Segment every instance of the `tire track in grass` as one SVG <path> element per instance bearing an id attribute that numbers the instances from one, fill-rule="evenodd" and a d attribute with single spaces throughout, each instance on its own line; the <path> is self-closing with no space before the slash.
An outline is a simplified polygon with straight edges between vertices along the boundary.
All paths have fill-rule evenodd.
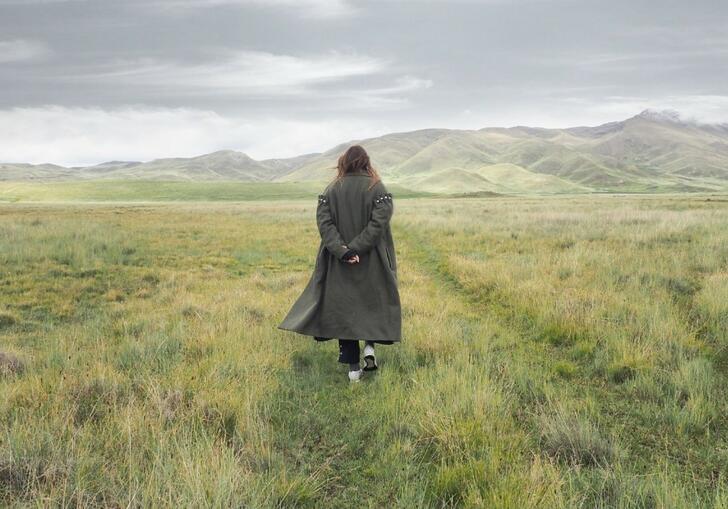
<path id="1" fill-rule="evenodd" d="M 304 338 L 290 356 L 290 368 L 281 372 L 276 390 L 265 403 L 271 420 L 273 459 L 269 473 L 272 505 L 318 507 L 348 507 L 354 502 L 367 507 L 440 507 L 448 505 L 534 507 L 553 496 L 555 485 L 550 481 L 533 486 L 533 460 L 527 435 L 506 408 L 510 399 L 505 389 L 497 385 L 498 360 L 489 360 L 489 338 L 479 336 L 481 321 L 464 294 L 453 286 L 442 286 L 439 276 L 422 265 L 425 261 L 416 237 L 401 236 L 401 251 L 411 254 L 408 267 L 400 266 L 401 294 L 418 302 L 403 300 L 405 330 L 418 337 L 404 337 L 402 344 L 380 348 L 380 372 L 354 385 L 346 380 L 346 367 L 336 362 L 336 341 L 319 344 Z M 430 332 L 452 334 L 449 338 L 431 339 Z"/>
<path id="2" fill-rule="evenodd" d="M 387 421 L 396 410 L 391 408 L 402 395 L 400 384 L 409 384 L 410 380 L 398 378 L 411 373 L 411 368 L 427 361 L 410 357 L 397 346 L 379 346 L 380 370 L 375 374 L 367 374 L 362 382 L 354 384 L 347 380 L 347 367 L 337 362 L 337 340 L 319 343 L 302 336 L 290 359 L 290 368 L 280 373 L 277 389 L 266 404 L 269 408 L 275 453 L 271 497 L 272 504 L 283 507 L 349 507 L 354 503 L 367 507 L 426 507 L 424 487 L 427 483 L 427 451 L 416 451 L 408 456 L 397 456 L 391 449 L 392 443 L 414 442 L 416 433 L 406 418 L 404 423 Z M 383 399 L 388 408 L 382 410 Z"/>

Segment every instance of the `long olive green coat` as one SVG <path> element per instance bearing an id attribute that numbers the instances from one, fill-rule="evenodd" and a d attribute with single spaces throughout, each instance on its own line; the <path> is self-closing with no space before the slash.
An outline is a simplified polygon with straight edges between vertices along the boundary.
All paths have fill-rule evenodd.
<path id="1" fill-rule="evenodd" d="M 312 336 L 319 340 L 338 338 L 390 342 L 401 341 L 401 310 L 397 282 L 397 265 L 390 223 L 393 212 L 392 196 L 381 181 L 368 190 L 372 179 L 362 171 L 345 176 L 328 186 L 318 200 L 316 216 L 321 239 L 313 273 L 306 287 L 278 328 Z M 360 263 L 350 264 L 342 260 L 348 248 L 358 251 Z"/>

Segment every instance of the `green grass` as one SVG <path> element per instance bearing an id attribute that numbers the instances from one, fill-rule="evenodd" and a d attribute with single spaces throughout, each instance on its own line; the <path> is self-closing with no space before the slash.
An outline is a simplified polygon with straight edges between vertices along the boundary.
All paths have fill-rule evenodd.
<path id="1" fill-rule="evenodd" d="M 320 193 L 326 183 L 318 182 L 290 183 L 200 182 L 175 182 L 132 180 L 119 181 L 55 182 L 38 183 L 24 182 L 0 182 L 0 202 L 149 202 L 182 201 L 253 201 L 310 199 Z M 427 196 L 428 193 L 411 191 L 395 184 L 387 187 L 402 198 Z"/>
<path id="2" fill-rule="evenodd" d="M 728 378 L 728 201 L 702 197 L 427 198 L 398 201 L 393 222 L 403 308 L 403 343 L 379 348 L 380 372 L 355 385 L 349 384 L 334 343 L 322 344 L 275 328 L 309 279 L 319 238 L 313 219 L 315 200 L 148 204 L 0 204 L 0 505 L 230 507 L 526 507 L 723 508 L 728 504 L 728 397 L 724 389 Z"/>
<path id="3" fill-rule="evenodd" d="M 448 194 L 483 192 L 490 192 L 504 194 L 563 194 L 592 192 L 590 188 L 577 185 L 552 175 L 538 174 L 512 164 L 494 164 L 485 166 L 466 169 L 453 167 L 424 174 L 417 174 L 401 180 L 402 184 L 411 188 Z"/>

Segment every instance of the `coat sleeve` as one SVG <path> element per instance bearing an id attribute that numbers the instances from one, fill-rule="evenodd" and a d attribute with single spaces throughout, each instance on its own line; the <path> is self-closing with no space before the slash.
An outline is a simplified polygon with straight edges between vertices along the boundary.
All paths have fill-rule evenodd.
<path id="1" fill-rule="evenodd" d="M 342 260 L 349 249 L 343 240 L 332 217 L 328 197 L 322 194 L 318 198 L 318 203 L 316 215 L 318 228 L 323 242 L 327 250 L 334 255 L 337 259 Z"/>
<path id="2" fill-rule="evenodd" d="M 382 185 L 381 192 L 374 197 L 373 207 L 370 219 L 364 229 L 348 244 L 350 248 L 354 250 L 358 253 L 365 253 L 369 251 L 377 245 L 388 225 L 393 214 L 393 205 L 392 196 Z"/>

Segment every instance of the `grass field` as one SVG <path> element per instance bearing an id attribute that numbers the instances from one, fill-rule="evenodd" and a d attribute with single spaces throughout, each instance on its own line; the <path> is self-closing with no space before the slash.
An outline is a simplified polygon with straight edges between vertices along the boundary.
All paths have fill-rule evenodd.
<path id="1" fill-rule="evenodd" d="M 287 183 L 236 182 L 177 182 L 128 180 L 123 181 L 49 182 L 16 182 L 0 181 L 0 202 L 143 202 L 192 201 L 196 202 L 211 201 L 216 202 L 286 200 L 307 199 L 315 198 L 325 186 L 320 182 Z M 395 185 L 387 185 L 391 191 L 396 193 L 401 197 L 419 197 L 431 195 L 430 193 L 412 191 Z"/>
<path id="2" fill-rule="evenodd" d="M 398 199 L 393 220 L 403 311 L 403 343 L 379 348 L 380 371 L 360 384 L 349 385 L 335 346 L 275 329 L 310 277 L 319 240 L 314 221 L 315 200 L 156 205 L 0 203 L 0 506 L 346 507 L 543 507 L 728 508 L 728 199 L 717 197 L 590 196 L 565 198 Z"/>

